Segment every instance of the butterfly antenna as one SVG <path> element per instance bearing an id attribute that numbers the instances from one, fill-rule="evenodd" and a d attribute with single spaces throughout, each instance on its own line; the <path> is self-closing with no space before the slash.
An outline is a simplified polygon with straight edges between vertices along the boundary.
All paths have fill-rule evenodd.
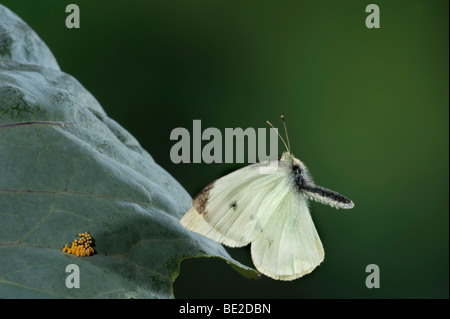
<path id="1" fill-rule="evenodd" d="M 281 119 L 282 119 L 285 131 L 285 135 L 287 140 L 288 145 L 288 149 L 289 153 L 291 153 L 290 150 L 290 143 L 289 138 L 287 132 L 287 127 L 285 121 L 284 115 L 281 115 Z"/>
<path id="2" fill-rule="evenodd" d="M 279 133 L 278 134 L 278 130 L 268 121 L 266 121 L 268 125 L 269 124 L 274 130 L 275 128 L 275 130 L 280 138 L 284 144 L 288 152 L 290 153 L 290 151 L 286 143 Z"/>

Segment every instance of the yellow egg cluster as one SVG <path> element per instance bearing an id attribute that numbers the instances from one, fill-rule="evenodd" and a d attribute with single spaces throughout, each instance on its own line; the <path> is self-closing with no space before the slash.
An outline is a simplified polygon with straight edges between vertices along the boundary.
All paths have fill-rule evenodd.
<path id="1" fill-rule="evenodd" d="M 78 235 L 81 238 L 78 240 L 74 240 L 72 243 L 72 247 L 71 245 L 70 249 L 67 243 L 63 249 L 63 252 L 67 252 L 67 253 L 76 255 L 78 257 L 85 257 L 93 255 L 95 252 L 93 247 L 93 240 L 91 235 L 86 232 Z"/>

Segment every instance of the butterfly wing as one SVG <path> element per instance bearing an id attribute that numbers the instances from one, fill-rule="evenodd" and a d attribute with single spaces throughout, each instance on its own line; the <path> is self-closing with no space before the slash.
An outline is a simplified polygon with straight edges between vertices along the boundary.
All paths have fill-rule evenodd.
<path id="1" fill-rule="evenodd" d="M 184 227 L 231 247 L 242 247 L 255 240 L 280 205 L 280 203 L 292 189 L 292 185 L 290 177 L 291 167 L 287 162 L 279 161 L 277 171 L 270 174 L 261 174 L 261 168 L 271 164 L 267 163 L 256 163 L 237 170 L 219 179 L 204 188 L 193 200 L 193 206 L 183 217 L 180 221 Z"/>
<path id="2" fill-rule="evenodd" d="M 279 280 L 293 280 L 311 272 L 324 260 L 324 252 L 323 247 L 311 217 L 305 195 L 294 192 L 287 193 L 283 200 L 278 203 L 277 212 L 272 215 L 259 235 L 251 244 L 251 253 L 253 262 L 256 268 L 262 273 L 272 278 Z"/>
<path id="3" fill-rule="evenodd" d="M 201 234 L 211 239 L 222 243 L 226 242 L 226 245 L 230 247 L 239 247 L 246 246 L 239 242 L 234 240 L 230 238 L 225 238 L 223 234 L 220 233 L 204 219 L 202 214 L 200 214 L 194 207 L 190 207 L 192 208 L 181 218 L 180 222 L 184 227 L 188 229 Z"/>

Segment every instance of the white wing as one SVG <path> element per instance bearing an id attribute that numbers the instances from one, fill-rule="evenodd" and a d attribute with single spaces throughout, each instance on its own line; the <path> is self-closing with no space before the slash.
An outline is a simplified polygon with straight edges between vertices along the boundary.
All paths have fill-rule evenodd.
<path id="1" fill-rule="evenodd" d="M 235 241 L 229 238 L 226 238 L 211 226 L 195 208 L 191 206 L 191 209 L 184 215 L 180 221 L 181 224 L 186 228 L 201 234 L 209 238 L 222 243 L 226 240 L 227 246 L 234 247 L 239 247 L 244 246 L 239 242 Z"/>
<path id="2" fill-rule="evenodd" d="M 193 199 L 193 206 L 183 217 L 180 221 L 184 227 L 231 247 L 242 247 L 256 239 L 271 217 L 277 210 L 288 193 L 292 193 L 292 182 L 289 175 L 292 171 L 292 166 L 285 162 L 279 162 L 277 171 L 271 174 L 261 174 L 259 169 L 269 164 L 258 163 L 250 165 L 235 171 L 217 180 L 209 185 Z"/>
<path id="3" fill-rule="evenodd" d="M 313 222 L 304 195 L 295 192 L 291 192 L 285 196 L 276 208 L 277 212 L 272 215 L 259 235 L 251 244 L 251 253 L 253 262 L 258 270 L 262 273 L 272 278 L 280 280 L 293 280 L 311 272 L 324 260 L 324 252 L 323 247 Z"/>

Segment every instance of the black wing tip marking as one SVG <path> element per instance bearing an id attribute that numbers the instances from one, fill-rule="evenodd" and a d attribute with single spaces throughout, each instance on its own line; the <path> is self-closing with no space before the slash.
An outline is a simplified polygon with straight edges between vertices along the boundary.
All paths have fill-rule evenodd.
<path id="1" fill-rule="evenodd" d="M 206 215 L 208 213 L 206 210 L 206 206 L 209 199 L 209 195 L 210 191 L 214 186 L 215 181 L 208 185 L 194 197 L 193 201 L 193 205 L 196 210 L 202 215 Z"/>

